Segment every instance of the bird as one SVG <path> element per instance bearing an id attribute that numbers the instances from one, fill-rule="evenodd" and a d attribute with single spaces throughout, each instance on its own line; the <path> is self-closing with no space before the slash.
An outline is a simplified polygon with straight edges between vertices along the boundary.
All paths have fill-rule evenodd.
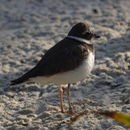
<path id="1" fill-rule="evenodd" d="M 52 83 L 56 84 L 58 87 L 59 94 L 60 100 L 60 109 L 63 114 L 65 111 L 63 105 L 63 90 L 62 86 L 63 84 L 67 84 L 66 93 L 67 93 L 67 97 L 69 108 L 69 112 L 71 113 L 73 112 L 70 99 L 70 88 L 71 84 L 76 83 L 79 81 L 84 80 L 91 72 L 94 66 L 95 58 L 95 49 L 93 43 L 90 41 L 94 38 L 100 38 L 100 36 L 93 32 L 90 26 L 87 22 L 79 22 L 73 26 L 65 37 L 46 52 L 38 63 L 30 70 L 17 79 L 11 81 L 10 85 L 15 85 L 20 84 L 26 82 L 34 82 L 39 84 L 44 85 Z"/>

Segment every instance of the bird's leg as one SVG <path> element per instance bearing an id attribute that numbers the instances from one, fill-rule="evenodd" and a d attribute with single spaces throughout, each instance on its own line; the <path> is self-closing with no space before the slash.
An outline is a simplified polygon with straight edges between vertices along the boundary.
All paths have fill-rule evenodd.
<path id="1" fill-rule="evenodd" d="M 59 87 L 59 91 L 60 101 L 61 112 L 64 113 L 63 102 L 63 98 L 62 93 L 63 95 L 63 91 L 62 87 Z"/>
<path id="2" fill-rule="evenodd" d="M 71 103 L 70 98 L 70 84 L 68 84 L 67 91 L 66 90 L 67 94 L 68 101 L 69 107 L 69 114 L 73 114 Z"/>

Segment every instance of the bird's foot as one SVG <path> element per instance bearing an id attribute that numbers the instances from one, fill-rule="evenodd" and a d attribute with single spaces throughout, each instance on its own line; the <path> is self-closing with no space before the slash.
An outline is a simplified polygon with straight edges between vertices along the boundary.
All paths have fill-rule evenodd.
<path id="1" fill-rule="evenodd" d="M 73 112 L 73 111 L 72 107 L 69 107 L 69 111 L 67 113 L 71 115 L 75 115 L 77 113 Z"/>
<path id="2" fill-rule="evenodd" d="M 64 109 L 61 105 L 61 113 L 65 113 Z"/>
<path id="3" fill-rule="evenodd" d="M 75 115 L 76 113 L 72 111 L 67 111 L 67 114 L 71 115 Z"/>

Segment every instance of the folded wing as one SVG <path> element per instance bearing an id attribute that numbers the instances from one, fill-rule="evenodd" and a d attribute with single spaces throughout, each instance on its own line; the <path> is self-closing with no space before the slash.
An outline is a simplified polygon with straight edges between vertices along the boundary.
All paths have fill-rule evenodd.
<path id="1" fill-rule="evenodd" d="M 60 73 L 68 71 L 73 69 L 79 66 L 83 60 L 83 59 L 87 57 L 88 54 L 86 50 L 87 50 L 86 45 L 84 44 L 82 45 L 75 41 L 73 41 L 68 39 L 64 39 L 58 43 L 53 47 L 46 52 L 46 53 L 39 62 L 36 66 L 19 78 L 15 80 L 11 81 L 11 85 L 13 85 L 17 84 L 22 83 L 29 80 L 29 78 L 40 76 L 49 76 L 53 75 L 57 73 Z M 87 53 L 84 53 L 85 52 Z"/>

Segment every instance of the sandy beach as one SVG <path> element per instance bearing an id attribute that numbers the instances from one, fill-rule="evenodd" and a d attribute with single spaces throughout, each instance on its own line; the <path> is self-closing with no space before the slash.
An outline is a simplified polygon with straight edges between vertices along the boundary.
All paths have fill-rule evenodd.
<path id="1" fill-rule="evenodd" d="M 86 21 L 93 27 L 95 32 L 101 35 L 100 39 L 91 41 L 95 44 L 96 52 L 96 60 L 94 68 L 91 75 L 84 80 L 71 86 L 71 91 L 72 103 L 74 111 L 78 113 L 86 111 L 86 112 L 99 111 L 120 111 L 130 114 L 130 1 L 128 0 L 70 0 L 72 1 L 62 0 L 0 0 L 0 130 L 129 130 L 130 128 L 108 118 L 100 115 L 90 114 L 84 116 L 80 118 L 71 125 L 70 122 L 71 115 L 60 113 L 58 90 L 57 86 L 52 84 L 43 86 L 35 83 L 26 83 L 14 86 L 9 86 L 10 81 L 20 76 L 26 72 L 31 68 L 35 66 L 48 49 L 66 36 L 72 26 L 79 22 Z M 66 111 L 68 108 L 66 93 L 64 93 L 64 104 Z M 43 91 L 43 95 L 39 97 L 41 89 Z"/>

